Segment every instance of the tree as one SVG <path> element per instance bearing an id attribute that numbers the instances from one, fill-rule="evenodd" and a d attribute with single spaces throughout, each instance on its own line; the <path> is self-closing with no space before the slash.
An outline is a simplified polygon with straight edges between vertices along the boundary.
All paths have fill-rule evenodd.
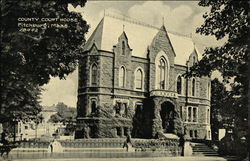
<path id="1" fill-rule="evenodd" d="M 49 120 L 51 122 L 56 123 L 60 122 L 65 123 L 70 123 L 74 122 L 74 121 L 76 117 L 76 109 L 71 107 L 69 107 L 63 103 L 61 102 L 60 102 L 56 105 L 57 113 L 53 115 L 52 114 Z"/>
<path id="2" fill-rule="evenodd" d="M 41 93 L 41 86 L 49 82 L 51 77 L 57 77 L 64 79 L 69 74 L 74 71 L 77 65 L 77 61 L 80 57 L 79 51 L 85 42 L 84 34 L 87 32 L 88 28 L 86 21 L 82 19 L 80 13 L 73 12 L 69 12 L 67 8 L 68 4 L 75 6 L 79 5 L 83 7 L 87 0 L 59 0 L 43 1 L 21 0 L 3 0 L 1 3 L 2 19 L 1 32 L 2 40 L 1 44 L 2 48 L 1 59 L 1 107 L 0 112 L 1 122 L 7 121 L 11 118 L 16 117 L 23 119 L 31 115 L 35 115 L 42 110 L 39 104 L 39 97 Z M 41 18 L 59 18 L 75 19 L 78 21 L 70 22 L 57 22 L 60 24 L 66 24 L 67 28 L 54 27 L 40 28 L 35 32 L 24 32 L 20 31 L 19 18 L 40 18 L 39 21 L 32 21 L 28 23 L 37 24 L 41 23 Z M 49 24 L 56 22 L 45 22 Z M 19 114 L 14 115 L 14 111 Z"/>
<path id="3" fill-rule="evenodd" d="M 227 91 L 225 85 L 216 78 L 211 82 L 211 122 L 212 138 L 216 140 L 218 139 L 218 129 L 223 128 L 228 128 L 223 126 L 224 123 L 232 123 L 234 118 L 235 110 L 236 110 L 232 105 L 233 101 L 233 97 L 232 99 L 230 93 L 228 90 Z"/>
<path id="4" fill-rule="evenodd" d="M 249 1 L 229 0 L 200 0 L 199 5 L 205 7 L 210 7 L 210 12 L 203 15 L 204 19 L 204 23 L 201 27 L 197 28 L 197 32 L 203 35 L 210 35 L 214 36 L 219 40 L 223 38 L 227 39 L 226 43 L 223 46 L 211 48 L 213 47 L 206 48 L 204 52 L 203 57 L 200 62 L 191 68 L 191 72 L 188 73 L 188 76 L 198 76 L 211 75 L 212 71 L 216 70 L 220 71 L 223 77 L 225 82 L 232 82 L 232 92 L 230 93 L 234 99 L 233 107 L 237 109 L 237 121 L 240 122 L 244 121 L 247 117 L 247 107 L 249 107 L 248 97 L 249 83 L 249 66 L 250 58 L 248 45 L 249 43 L 249 20 L 248 16 L 249 10 Z M 248 143 L 250 142 L 250 139 L 248 135 Z M 250 116 L 248 116 L 248 121 L 250 124 L 249 118 Z M 249 136 L 250 132 L 249 130 L 248 134 Z"/>

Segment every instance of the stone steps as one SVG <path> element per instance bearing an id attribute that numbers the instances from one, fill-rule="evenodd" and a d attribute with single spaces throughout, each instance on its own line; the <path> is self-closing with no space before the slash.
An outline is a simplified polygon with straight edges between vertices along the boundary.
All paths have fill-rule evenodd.
<path id="1" fill-rule="evenodd" d="M 202 143 L 192 143 L 193 156 L 219 156 L 219 154 L 211 148 L 206 145 Z"/>

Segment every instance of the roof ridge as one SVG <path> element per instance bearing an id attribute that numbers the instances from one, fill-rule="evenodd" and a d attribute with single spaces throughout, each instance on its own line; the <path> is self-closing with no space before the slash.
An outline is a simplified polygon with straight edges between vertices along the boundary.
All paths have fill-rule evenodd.
<path id="1" fill-rule="evenodd" d="M 119 17 L 118 15 L 111 14 L 109 13 L 105 13 L 104 18 L 105 16 L 117 19 L 131 23 L 147 27 L 160 30 L 160 28 L 154 26 L 141 21 L 137 20 L 125 15 L 120 14 L 120 16 L 121 16 L 123 17 Z"/>
<path id="2" fill-rule="evenodd" d="M 160 28 L 146 23 L 131 17 L 120 13 L 113 13 L 115 12 L 111 13 L 109 10 L 109 12 L 105 11 L 104 13 L 104 17 L 103 18 L 106 16 L 112 18 L 128 22 L 134 24 L 136 24 L 142 26 L 159 30 L 164 30 Z M 166 32 L 179 36 L 185 37 L 186 38 L 191 38 L 189 39 L 193 38 L 189 35 L 191 34 L 182 34 L 177 32 L 171 31 L 166 29 Z"/>

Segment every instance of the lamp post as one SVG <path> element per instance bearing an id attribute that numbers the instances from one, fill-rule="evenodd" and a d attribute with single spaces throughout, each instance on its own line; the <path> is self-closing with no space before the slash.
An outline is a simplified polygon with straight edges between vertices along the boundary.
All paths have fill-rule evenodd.
<path id="1" fill-rule="evenodd" d="M 19 120 L 14 116 L 13 120 L 14 126 L 14 140 L 13 140 L 15 144 L 16 140 L 16 122 Z"/>
<path id="2" fill-rule="evenodd" d="M 36 125 L 35 129 L 36 127 L 35 132 L 35 138 L 37 142 L 37 133 L 38 123 L 38 119 L 36 115 L 35 125 Z"/>

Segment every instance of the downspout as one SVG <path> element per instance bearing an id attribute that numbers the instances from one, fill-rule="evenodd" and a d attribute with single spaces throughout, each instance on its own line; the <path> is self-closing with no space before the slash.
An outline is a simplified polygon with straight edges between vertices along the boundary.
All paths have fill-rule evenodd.
<path id="1" fill-rule="evenodd" d="M 187 76 L 186 81 L 186 88 L 185 101 L 186 107 L 188 103 L 188 88 L 189 90 L 188 81 L 189 78 Z M 187 61 L 187 66 L 186 70 L 188 71 L 186 71 L 188 74 L 189 70 L 189 61 Z"/>
<path id="2" fill-rule="evenodd" d="M 150 51 L 148 47 L 147 52 L 148 66 L 148 75 L 147 73 L 148 80 L 147 85 L 148 91 L 147 89 L 148 97 L 150 96 L 150 85 L 151 85 L 150 81 L 151 83 L 150 78 L 150 59 L 149 55 Z"/>
<path id="3" fill-rule="evenodd" d="M 115 86 L 115 60 L 116 58 L 114 50 L 115 45 L 113 48 L 113 61 L 112 74 L 112 91 L 111 91 L 113 98 L 114 96 L 114 92 L 115 88 L 114 90 Z"/>

